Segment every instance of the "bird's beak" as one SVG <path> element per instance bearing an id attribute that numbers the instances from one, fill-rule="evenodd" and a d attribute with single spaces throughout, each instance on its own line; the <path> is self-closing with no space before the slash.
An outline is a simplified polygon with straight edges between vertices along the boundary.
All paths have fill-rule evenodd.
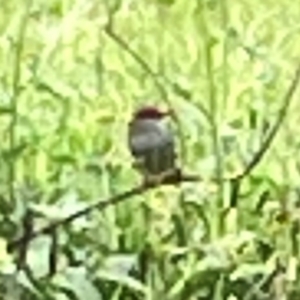
<path id="1" fill-rule="evenodd" d="M 168 109 L 162 112 L 162 113 L 164 117 L 169 117 L 167 116 L 172 117 L 174 114 L 174 110 L 170 108 L 171 109 Z"/>
<path id="2" fill-rule="evenodd" d="M 175 116 L 175 111 L 173 109 L 169 109 L 164 112 L 163 113 L 164 116 L 168 116 L 172 118 Z"/>

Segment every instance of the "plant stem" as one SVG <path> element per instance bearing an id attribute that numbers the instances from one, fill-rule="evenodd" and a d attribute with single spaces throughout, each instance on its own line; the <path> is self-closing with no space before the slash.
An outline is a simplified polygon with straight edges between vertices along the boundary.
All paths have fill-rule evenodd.
<path id="1" fill-rule="evenodd" d="M 20 93 L 21 69 L 21 62 L 24 45 L 24 41 L 28 22 L 30 9 L 32 0 L 27 0 L 25 4 L 25 11 L 20 21 L 19 31 L 16 39 L 14 42 L 15 55 L 13 67 L 12 82 L 11 110 L 11 121 L 9 127 L 9 150 L 11 154 L 9 161 L 8 170 L 8 177 L 9 197 L 11 206 L 14 207 L 15 199 L 14 186 L 16 179 L 16 158 L 14 152 L 17 146 L 17 134 L 18 112 L 18 105 Z"/>

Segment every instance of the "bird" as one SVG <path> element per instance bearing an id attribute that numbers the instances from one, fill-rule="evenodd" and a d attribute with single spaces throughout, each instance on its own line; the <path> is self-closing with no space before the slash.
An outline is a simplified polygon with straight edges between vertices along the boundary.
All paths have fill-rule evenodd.
<path id="1" fill-rule="evenodd" d="M 145 184 L 156 184 L 161 183 L 171 176 L 175 175 L 178 169 L 177 167 L 175 145 L 175 135 L 170 126 L 166 121 L 166 118 L 172 116 L 172 110 L 163 111 L 155 106 L 143 106 L 135 111 L 133 114 L 132 119 L 129 123 L 128 138 L 129 149 L 134 159 L 133 167 L 139 171 L 143 178 Z"/>

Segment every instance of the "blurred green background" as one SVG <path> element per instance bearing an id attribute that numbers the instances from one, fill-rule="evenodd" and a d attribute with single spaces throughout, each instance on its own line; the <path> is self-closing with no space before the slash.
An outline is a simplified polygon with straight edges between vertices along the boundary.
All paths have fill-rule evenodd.
<path id="1" fill-rule="evenodd" d="M 0 288 L 3 299 L 162 299 L 184 299 L 300 299 L 299 249 L 300 159 L 299 151 L 300 93 L 298 89 L 273 144 L 267 148 L 266 155 L 242 181 L 237 196 L 233 195 L 234 183 L 223 179 L 240 174 L 255 155 L 279 116 L 284 117 L 283 109 L 288 102 L 285 98 L 300 58 L 300 5 L 292 1 L 166 0 L 124 0 L 112 1 L 80 0 L 47 1 L 37 0 L 2 0 L 0 15 L 0 201 L 0 273 L 1 279 Z M 97 201 L 130 189 L 139 183 L 139 177 L 131 167 L 131 159 L 127 146 L 127 124 L 135 108 L 144 103 L 172 107 L 178 115 L 174 127 L 178 135 L 179 161 L 186 173 L 202 176 L 202 182 L 183 184 L 179 187 L 163 187 L 78 219 L 56 231 L 55 264 L 57 268 L 50 277 L 53 246 L 53 235 L 41 235 L 30 243 L 25 268 L 16 272 L 17 251 L 6 253 L 5 243 L 22 234 L 24 214 L 33 211 L 35 228 L 65 217 Z"/>

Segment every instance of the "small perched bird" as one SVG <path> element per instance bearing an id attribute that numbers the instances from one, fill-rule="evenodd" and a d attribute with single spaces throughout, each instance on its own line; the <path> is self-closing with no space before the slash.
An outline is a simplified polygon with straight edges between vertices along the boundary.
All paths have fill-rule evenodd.
<path id="1" fill-rule="evenodd" d="M 129 148 L 135 160 L 134 165 L 141 173 L 146 184 L 156 183 L 164 181 L 169 176 L 171 176 L 177 172 L 176 163 L 176 159 L 174 135 L 164 118 L 171 115 L 170 111 L 164 112 L 153 106 L 147 106 L 139 109 L 134 113 L 133 118 L 129 124 Z"/>

